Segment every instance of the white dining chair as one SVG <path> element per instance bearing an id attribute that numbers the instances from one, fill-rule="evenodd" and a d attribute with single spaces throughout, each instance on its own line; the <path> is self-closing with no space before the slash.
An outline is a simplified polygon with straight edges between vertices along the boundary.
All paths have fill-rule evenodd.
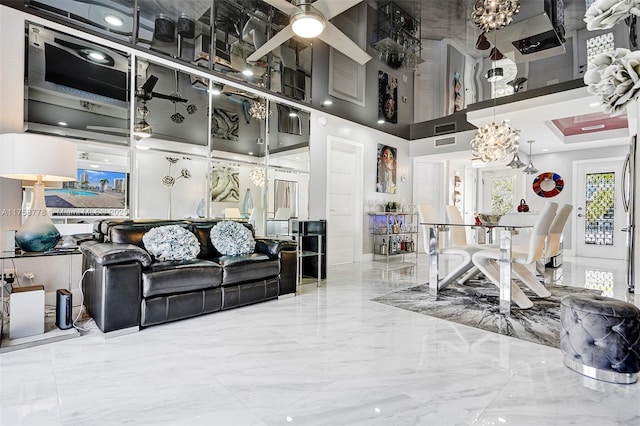
<path id="1" fill-rule="evenodd" d="M 567 222 L 573 208 L 572 204 L 565 204 L 560 206 L 556 214 L 549 230 L 545 245 L 545 251 L 544 255 L 536 264 L 536 271 L 539 275 L 539 277 L 544 283 L 546 264 L 552 257 L 559 255 L 561 249 L 562 235 Z"/>
<path id="2" fill-rule="evenodd" d="M 442 239 L 439 238 L 439 253 L 442 255 L 453 255 L 461 258 L 460 263 L 454 268 L 443 278 L 438 280 L 438 290 L 446 287 L 473 268 L 471 256 L 474 251 L 471 247 L 467 246 L 458 247 L 454 244 L 450 246 L 445 246 Z M 431 204 L 418 204 L 418 210 L 420 222 L 434 223 L 438 223 L 437 215 Z M 429 254 L 429 234 L 427 225 L 421 225 L 423 230 L 422 234 L 425 253 Z M 459 236 L 452 236 L 454 240 L 461 237 Z M 461 227 L 450 227 L 453 228 L 463 228 Z"/>
<path id="3" fill-rule="evenodd" d="M 455 279 L 460 284 L 462 284 L 480 273 L 479 269 L 473 263 L 471 257 L 477 251 L 488 248 L 484 245 L 469 243 L 467 236 L 467 232 L 465 226 L 451 226 L 452 248 L 465 251 L 468 255 L 463 255 L 461 264 L 451 274 L 451 279 Z M 458 208 L 454 205 L 446 205 L 446 213 L 448 222 L 452 224 L 464 224 L 464 220 Z"/>
<path id="4" fill-rule="evenodd" d="M 534 264 L 545 254 L 545 243 L 554 217 L 558 208 L 558 204 L 554 202 L 547 202 L 532 230 L 527 251 L 520 248 L 512 249 L 511 259 L 512 265 L 512 273 L 540 297 L 549 297 L 550 293 L 535 277 L 526 266 Z M 472 261 L 489 280 L 498 287 L 500 286 L 500 274 L 497 262 L 500 257 L 500 250 L 495 248 L 478 251 L 472 255 Z M 511 284 L 512 301 L 524 309 L 534 306 L 532 302 L 512 279 Z"/>

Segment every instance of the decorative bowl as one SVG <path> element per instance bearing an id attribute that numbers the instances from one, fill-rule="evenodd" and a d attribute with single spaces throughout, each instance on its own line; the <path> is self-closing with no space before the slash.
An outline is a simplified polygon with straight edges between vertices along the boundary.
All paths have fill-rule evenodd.
<path id="1" fill-rule="evenodd" d="M 497 226 L 499 223 L 500 219 L 502 216 L 502 214 L 480 213 L 479 212 L 478 216 L 482 224 L 486 226 Z"/>

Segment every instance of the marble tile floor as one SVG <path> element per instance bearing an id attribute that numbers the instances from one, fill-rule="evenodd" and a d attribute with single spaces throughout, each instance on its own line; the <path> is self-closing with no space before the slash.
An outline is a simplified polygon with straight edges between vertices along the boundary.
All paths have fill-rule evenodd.
<path id="1" fill-rule="evenodd" d="M 79 338 L 0 355 L 0 425 L 9 425 L 416 425 L 640 425 L 640 385 L 614 385 L 582 377 L 564 367 L 559 350 L 372 302 L 372 297 L 427 281 L 426 257 L 420 256 L 419 265 L 377 262 L 332 267 L 319 289 L 313 283 L 302 286 L 297 296 L 149 328 L 134 334 L 104 340 L 96 328 Z M 563 268 L 553 274 L 562 284 L 603 289 L 608 295 L 634 302 L 624 283 L 624 263 L 565 257 Z"/>

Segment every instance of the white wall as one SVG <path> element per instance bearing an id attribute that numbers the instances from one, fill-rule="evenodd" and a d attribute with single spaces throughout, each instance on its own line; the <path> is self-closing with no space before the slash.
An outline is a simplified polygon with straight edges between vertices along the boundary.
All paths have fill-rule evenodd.
<path id="1" fill-rule="evenodd" d="M 364 189 L 363 196 L 364 203 L 362 210 L 356 214 L 364 215 L 369 203 L 384 203 L 392 201 L 406 204 L 412 201 L 412 169 L 408 141 L 379 131 L 371 128 L 356 124 L 320 111 L 312 111 L 311 118 L 309 197 L 309 219 L 314 220 L 327 218 L 327 157 L 328 137 L 331 136 L 357 143 L 363 145 L 364 169 L 362 179 Z M 384 144 L 397 148 L 397 169 L 396 194 L 386 194 L 376 192 L 377 171 L 377 144 Z M 363 221 L 363 253 L 368 253 L 370 249 L 368 234 L 368 221 Z"/>
<path id="2" fill-rule="evenodd" d="M 21 14 L 4 6 L 0 6 L 0 28 L 2 32 L 0 39 L 0 86 L 1 99 L 0 106 L 0 133 L 22 132 L 24 119 L 23 85 L 19 83 L 23 80 L 24 70 L 24 22 Z M 22 195 L 20 181 L 0 178 L 0 250 L 11 249 L 13 247 L 5 247 L 5 231 L 19 229 L 21 222 L 21 216 L 14 213 L 20 210 L 22 199 Z"/>

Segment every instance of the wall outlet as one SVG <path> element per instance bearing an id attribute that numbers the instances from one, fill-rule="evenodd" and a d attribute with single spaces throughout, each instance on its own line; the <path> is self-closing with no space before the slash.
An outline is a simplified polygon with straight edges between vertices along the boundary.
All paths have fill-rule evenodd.
<path id="1" fill-rule="evenodd" d="M 5 284 L 3 283 L 8 283 L 10 284 L 15 283 L 16 277 L 15 273 L 15 269 L 11 268 L 4 268 L 4 275 L 0 277 L 0 283 Z"/>

